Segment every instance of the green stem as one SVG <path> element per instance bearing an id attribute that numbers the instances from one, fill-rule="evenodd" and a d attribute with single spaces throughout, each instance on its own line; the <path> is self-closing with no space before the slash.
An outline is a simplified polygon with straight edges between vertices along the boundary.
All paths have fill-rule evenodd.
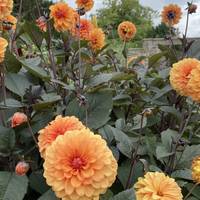
<path id="1" fill-rule="evenodd" d="M 185 200 L 191 195 L 193 191 L 199 184 L 200 183 L 196 183 L 190 190 L 189 192 L 184 199 Z"/>

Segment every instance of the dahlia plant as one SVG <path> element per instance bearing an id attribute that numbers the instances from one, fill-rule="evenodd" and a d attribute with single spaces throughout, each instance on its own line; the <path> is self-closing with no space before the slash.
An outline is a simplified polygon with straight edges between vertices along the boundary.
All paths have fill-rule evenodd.
<path id="1" fill-rule="evenodd" d="M 147 58 L 143 56 L 135 58 L 128 49 L 126 44 L 137 35 L 137 22 L 123 21 L 119 24 L 118 33 L 123 47 L 121 56 L 106 44 L 106 35 L 99 25 L 95 16 L 91 20 L 86 13 L 92 9 L 95 1 L 91 0 L 76 0 L 76 8 L 72 8 L 64 1 L 58 1 L 49 7 L 49 13 L 44 12 L 37 0 L 38 18 L 31 22 L 24 20 L 22 16 L 23 0 L 21 0 L 18 17 L 12 16 L 13 0 L 0 0 L 0 103 L 0 200 L 122 200 L 200 200 L 200 137 L 199 133 L 200 71 L 200 64 L 199 43 L 187 39 L 190 17 L 197 11 L 197 6 L 189 2 L 186 9 L 187 15 L 185 34 L 180 39 L 181 45 L 175 45 L 171 33 L 172 27 L 180 22 L 183 10 L 177 5 L 173 4 L 165 6 L 161 14 L 162 22 L 169 26 L 170 33 L 166 37 L 170 45 L 159 45 L 160 52 Z"/>

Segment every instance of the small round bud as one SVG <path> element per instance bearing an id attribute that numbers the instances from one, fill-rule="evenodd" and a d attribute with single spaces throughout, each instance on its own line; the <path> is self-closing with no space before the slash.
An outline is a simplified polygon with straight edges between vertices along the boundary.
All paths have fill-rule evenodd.
<path id="1" fill-rule="evenodd" d="M 197 7 L 198 6 L 194 4 L 190 4 L 192 5 L 189 5 L 188 10 L 189 14 L 196 13 Z"/>
<path id="2" fill-rule="evenodd" d="M 20 161 L 16 166 L 15 169 L 15 173 L 20 176 L 22 176 L 26 175 L 26 174 L 28 171 L 30 167 L 29 164 L 24 161 Z"/>
<path id="3" fill-rule="evenodd" d="M 13 116 L 11 121 L 11 125 L 13 128 L 20 125 L 25 122 L 27 122 L 28 118 L 27 117 L 24 113 L 16 112 Z"/>

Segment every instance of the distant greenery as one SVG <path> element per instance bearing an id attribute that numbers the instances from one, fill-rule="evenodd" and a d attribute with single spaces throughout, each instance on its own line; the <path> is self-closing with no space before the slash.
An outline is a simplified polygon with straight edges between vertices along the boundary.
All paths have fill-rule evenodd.
<path id="1" fill-rule="evenodd" d="M 104 4 L 104 8 L 97 10 L 97 14 L 99 21 L 99 25 L 105 29 L 108 35 L 109 39 L 117 38 L 117 28 L 118 26 L 121 22 L 126 20 L 131 21 L 137 26 L 137 34 L 135 40 L 137 41 L 147 37 L 147 35 L 152 29 L 153 25 L 153 21 L 152 19 L 156 12 L 151 9 L 152 8 L 145 7 L 140 4 L 138 0 L 105 0 L 103 4 Z"/>

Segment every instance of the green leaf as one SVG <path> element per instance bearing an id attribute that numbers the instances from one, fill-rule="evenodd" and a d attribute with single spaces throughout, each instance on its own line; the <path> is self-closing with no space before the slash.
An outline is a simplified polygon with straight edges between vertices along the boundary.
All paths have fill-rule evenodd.
<path id="1" fill-rule="evenodd" d="M 127 190 L 120 193 L 109 199 L 110 200 L 136 200 L 134 189 L 133 188 L 128 190 Z"/>
<path id="2" fill-rule="evenodd" d="M 180 169 L 187 168 L 189 169 L 191 166 L 192 161 L 195 157 L 200 155 L 200 145 L 193 145 L 191 146 L 187 146 L 183 152 L 182 156 L 179 162 L 178 163 L 177 167 Z"/>
<path id="3" fill-rule="evenodd" d="M 85 96 L 87 101 L 88 109 L 87 106 L 80 106 L 78 101 L 75 99 L 71 102 L 69 104 L 67 108 L 67 112 L 66 115 L 72 116 L 74 115 L 78 117 L 81 120 L 85 122 L 86 122 L 86 110 L 87 108 L 87 113 L 88 125 L 90 128 L 97 129 L 101 127 L 106 124 L 106 123 L 109 119 L 110 113 L 112 109 L 113 105 L 112 104 L 112 92 L 110 91 L 98 91 L 100 92 L 88 94 Z"/>
<path id="4" fill-rule="evenodd" d="M 143 128 L 147 125 L 147 118 L 143 116 L 142 118 L 142 115 L 136 115 L 133 120 L 134 120 L 134 125 L 131 130 L 137 130 L 141 128 Z M 141 126 L 142 124 L 142 127 Z"/>
<path id="5" fill-rule="evenodd" d="M 26 193 L 28 185 L 28 178 L 25 176 L 18 176 L 13 173 L 7 172 L 0 172 L 0 200 L 23 200 L 24 197 Z"/>
<path id="6" fill-rule="evenodd" d="M 193 188 L 192 195 L 193 195 L 197 198 L 200 199 L 200 186 L 198 185 L 194 190 Z M 194 187 L 194 184 L 190 183 L 188 183 L 185 187 L 187 188 L 188 192 Z"/>
<path id="7" fill-rule="evenodd" d="M 25 69 L 30 73 L 35 76 L 42 79 L 46 80 L 50 80 L 50 76 L 48 75 L 47 71 L 44 70 L 40 65 L 41 59 L 39 57 L 35 57 L 37 58 L 33 58 L 24 60 L 19 60 Z"/>
<path id="8" fill-rule="evenodd" d="M 167 147 L 161 146 L 157 146 L 156 151 L 156 156 L 158 160 L 162 160 L 163 158 L 170 157 L 168 156 L 175 154 L 171 152 L 170 152 L 165 148 Z"/>
<path id="9" fill-rule="evenodd" d="M 21 64 L 13 54 L 8 51 L 6 53 L 5 60 L 6 68 L 8 72 L 15 73 L 19 72 L 21 68 Z"/>
<path id="10" fill-rule="evenodd" d="M 192 173 L 191 169 L 186 169 L 182 170 L 178 170 L 173 172 L 171 176 L 171 177 L 176 178 L 188 180 L 190 180 L 191 182 L 192 178 Z"/>
<path id="11" fill-rule="evenodd" d="M 43 40 L 43 35 L 39 28 L 37 27 L 35 23 L 29 22 L 26 21 L 23 25 L 22 27 L 24 31 L 28 34 L 34 44 L 35 44 L 39 49 L 41 45 Z"/>
<path id="12" fill-rule="evenodd" d="M 14 148 L 15 144 L 15 134 L 13 129 L 9 128 L 7 128 L 0 126 L 0 152 L 7 153 L 8 153 Z"/>
<path id="13" fill-rule="evenodd" d="M 26 89 L 28 89 L 29 88 L 31 84 L 26 77 L 27 76 L 25 76 L 21 74 L 7 73 L 5 77 L 5 84 L 7 88 L 8 89 L 14 93 L 22 97 L 25 95 Z"/>
<path id="14" fill-rule="evenodd" d="M 118 177 L 124 188 L 126 188 L 126 183 L 127 185 L 128 178 L 131 168 L 131 160 L 127 160 L 121 164 L 118 168 Z M 144 174 L 144 167 L 142 163 L 141 162 L 137 162 L 134 166 L 134 170 L 133 168 L 134 173 L 132 173 L 131 181 L 130 185 L 131 187 L 137 182 L 138 178 L 143 176 Z"/>
<path id="15" fill-rule="evenodd" d="M 149 67 L 153 67 L 157 62 L 167 54 L 167 51 L 165 51 L 155 54 L 149 58 Z"/>
<path id="16" fill-rule="evenodd" d="M 37 192 L 41 194 L 46 193 L 44 192 L 48 191 L 49 187 L 47 186 L 45 178 L 43 176 L 43 171 L 36 171 L 32 173 L 29 178 L 30 186 L 33 189 Z"/>
<path id="17" fill-rule="evenodd" d="M 105 194 L 101 195 L 100 196 L 100 200 L 107 200 L 113 196 L 113 194 L 111 190 L 107 190 L 107 192 Z"/>
<path id="18" fill-rule="evenodd" d="M 123 94 L 122 94 L 115 96 L 113 99 L 113 104 L 116 106 L 126 105 L 130 105 L 132 103 L 132 99 L 129 95 Z"/>
<path id="19" fill-rule="evenodd" d="M 4 109 L 11 108 L 20 108 L 24 106 L 18 101 L 14 99 L 6 99 L 6 103 L 5 101 L 6 105 L 4 105 L 4 102 L 0 102 L 0 108 Z"/>
<path id="20" fill-rule="evenodd" d="M 49 190 L 41 196 L 38 200 L 58 200 L 58 199 L 55 195 L 55 193 L 51 190 Z"/>

